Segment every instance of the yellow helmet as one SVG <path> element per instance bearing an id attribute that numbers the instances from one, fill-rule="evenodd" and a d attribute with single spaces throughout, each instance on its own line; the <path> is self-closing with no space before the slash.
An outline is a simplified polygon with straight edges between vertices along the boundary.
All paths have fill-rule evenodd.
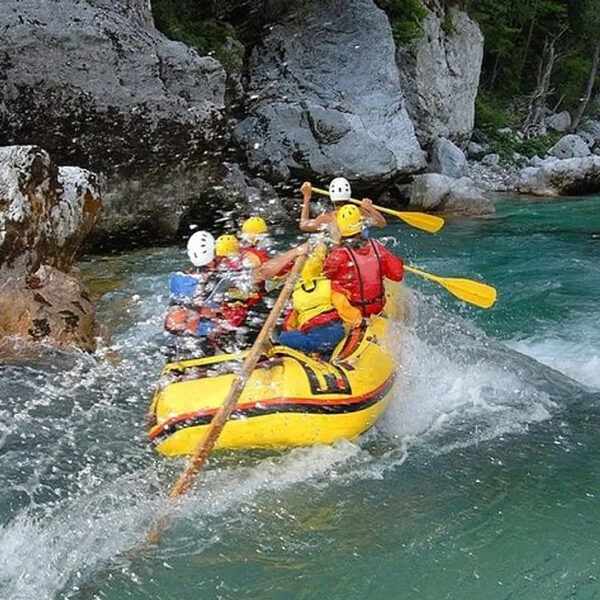
<path id="1" fill-rule="evenodd" d="M 326 246 L 322 244 L 315 248 L 312 254 L 310 255 L 305 263 L 301 272 L 301 278 L 303 282 L 309 281 L 321 276 L 326 255 Z"/>
<path id="2" fill-rule="evenodd" d="M 228 234 L 223 234 L 216 239 L 215 244 L 215 252 L 216 256 L 221 257 L 225 257 L 233 255 L 238 254 L 240 250 L 240 245 L 238 239 L 234 235 Z"/>
<path id="3" fill-rule="evenodd" d="M 268 233 L 268 227 L 265 221 L 262 217 L 256 216 L 252 216 L 244 221 L 242 228 L 242 232 L 244 235 L 251 236 L 259 235 Z"/>
<path id="4" fill-rule="evenodd" d="M 356 206 L 352 204 L 346 204 L 339 209 L 336 216 L 336 224 L 342 236 L 347 237 L 355 235 L 362 231 L 362 215 L 360 209 Z"/>

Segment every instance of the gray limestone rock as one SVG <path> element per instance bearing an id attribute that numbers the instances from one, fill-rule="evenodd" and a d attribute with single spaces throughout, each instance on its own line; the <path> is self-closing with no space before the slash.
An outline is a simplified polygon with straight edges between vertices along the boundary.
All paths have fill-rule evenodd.
<path id="1" fill-rule="evenodd" d="M 449 214 L 468 216 L 479 216 L 493 214 L 495 210 L 493 203 L 486 197 L 480 187 L 476 185 L 474 181 L 468 177 L 461 177 L 453 182 L 440 207 L 440 211 Z"/>
<path id="2" fill-rule="evenodd" d="M 587 144 L 580 136 L 574 134 L 570 134 L 562 137 L 549 151 L 549 154 L 559 159 L 579 158 L 589 156 L 590 150 Z"/>
<path id="3" fill-rule="evenodd" d="M 562 112 L 550 115 L 545 118 L 545 123 L 548 128 L 558 132 L 566 132 L 571 125 L 571 117 L 569 111 L 562 111 Z"/>
<path id="4" fill-rule="evenodd" d="M 467 155 L 469 159 L 480 160 L 488 153 L 490 149 L 487 144 L 480 144 L 474 141 L 470 141 L 467 147 Z"/>
<path id="5" fill-rule="evenodd" d="M 432 143 L 430 171 L 454 178 L 459 178 L 464 174 L 467 164 L 466 158 L 462 150 L 456 146 L 453 142 L 444 138 L 438 138 Z"/>
<path id="6" fill-rule="evenodd" d="M 600 188 L 600 156 L 593 155 L 591 156 L 550 161 L 546 161 L 539 167 L 528 167 L 521 170 L 517 187 L 520 192 L 543 196 L 575 195 L 598 192 Z"/>
<path id="7" fill-rule="evenodd" d="M 485 192 L 514 192 L 515 188 L 517 173 L 517 169 L 513 166 L 499 166 L 501 165 L 490 166 L 486 165 L 482 162 L 472 161 L 468 167 L 468 176 Z"/>
<path id="8" fill-rule="evenodd" d="M 584 139 L 590 148 L 600 143 L 600 121 L 596 120 L 587 119 L 581 126 L 577 133 L 581 137 Z"/>
<path id="9" fill-rule="evenodd" d="M 224 207 L 229 207 L 233 211 L 237 208 L 237 213 L 241 213 L 246 217 L 252 215 L 262 216 L 269 224 L 287 222 L 291 217 L 286 211 L 276 191 L 269 183 L 258 177 L 253 178 L 244 173 L 237 163 L 224 162 L 219 172 L 212 189 L 218 204 Z"/>
<path id="10" fill-rule="evenodd" d="M 433 210 L 447 214 L 452 214 L 470 216 L 491 214 L 495 211 L 493 203 L 485 197 L 480 187 L 469 177 L 463 177 L 456 179 L 434 173 L 429 173 L 414 177 L 410 195 L 410 207 L 419 210 Z"/>
<path id="11" fill-rule="evenodd" d="M 399 49 L 397 59 L 400 70 L 400 81 L 406 97 L 407 108 L 414 123 L 417 134 L 422 144 L 427 144 L 437 137 L 468 137 L 474 126 L 474 104 L 477 93 L 483 53 L 483 36 L 478 25 L 464 12 L 452 6 L 443 7 L 436 3 L 428 2 L 433 11 L 422 21 L 423 35 L 408 47 Z"/>
<path id="12" fill-rule="evenodd" d="M 224 106 L 225 74 L 220 64 L 211 57 L 202 57 L 184 44 L 168 40 L 153 27 L 148 0 L 4 0 L 0 4 L 0 21 L 3 25 L 0 43 L 0 144 L 35 143 L 47 149 L 55 160 L 85 167 L 102 174 L 105 183 L 107 207 L 98 226 L 102 232 L 131 231 L 132 223 L 138 230 L 153 232 L 162 220 L 177 221 L 178 215 L 197 195 L 197 185 L 206 180 L 205 165 L 208 151 L 224 146 L 222 115 Z"/>
<path id="13" fill-rule="evenodd" d="M 428 173 L 414 176 L 410 196 L 410 205 L 412 208 L 426 210 L 434 210 L 438 208 L 449 191 L 454 181 L 451 177 L 436 173 Z"/>
<path id="14" fill-rule="evenodd" d="M 542 159 L 537 155 L 535 155 L 529 159 L 528 164 L 527 166 L 534 167 L 539 167 L 543 165 L 544 163 L 543 159 Z"/>
<path id="15" fill-rule="evenodd" d="M 588 148 L 592 149 L 596 143 L 596 139 L 594 137 L 590 132 L 582 130 L 578 130 L 576 135 L 577 135 L 587 144 Z"/>
<path id="16" fill-rule="evenodd" d="M 425 166 L 424 155 L 415 136 L 413 125 L 404 106 L 403 94 L 394 57 L 394 44 L 387 16 L 370 0 L 322 0 L 302 4 L 282 22 L 272 26 L 251 55 L 248 66 L 248 116 L 237 125 L 234 132 L 235 138 L 245 152 L 249 166 L 272 181 L 286 180 L 292 175 L 317 174 L 325 178 L 337 175 L 369 181 L 388 179 L 398 174 L 413 172 Z"/>
<path id="17" fill-rule="evenodd" d="M 52 161 L 48 153 L 36 146 L 9 146 L 0 148 L 0 270 L 18 268 L 26 272 L 35 271 L 42 263 L 68 271 L 85 236 L 89 233 L 99 214 L 101 202 L 97 178 L 92 172 L 76 167 L 57 167 Z"/>
<path id="18" fill-rule="evenodd" d="M 496 153 L 491 153 L 493 154 L 488 154 L 482 158 L 481 163 L 487 166 L 496 166 L 499 164 L 500 160 L 500 155 Z"/>

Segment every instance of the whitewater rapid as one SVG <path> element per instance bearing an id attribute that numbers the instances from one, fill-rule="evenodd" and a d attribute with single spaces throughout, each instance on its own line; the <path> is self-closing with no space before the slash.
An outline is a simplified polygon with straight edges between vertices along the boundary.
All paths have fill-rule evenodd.
<path id="1" fill-rule="evenodd" d="M 114 339 L 117 361 L 80 355 L 51 355 L 29 364 L 4 366 L 0 383 L 5 400 L 1 405 L 0 467 L 2 508 L 0 526 L 0 596 L 8 600 L 87 597 L 96 584 L 115 573 L 135 585 L 147 563 L 169 564 L 170 557 L 200 554 L 234 529 L 261 520 L 262 504 L 275 502 L 274 511 L 287 519 L 284 504 L 273 499 L 287 495 L 326 493 L 359 480 L 383 480 L 406 463 L 415 448 L 424 447 L 435 456 L 505 435 L 524 433 L 530 424 L 548 419 L 560 409 L 567 389 L 577 389 L 576 382 L 490 338 L 466 320 L 449 314 L 433 299 L 410 293 L 411 321 L 397 324 L 394 341 L 399 377 L 398 391 L 382 421 L 356 443 L 341 442 L 333 446 L 297 449 L 290 452 L 225 455 L 215 459 L 199 477 L 193 492 L 177 505 L 163 543 L 158 548 L 144 543 L 153 521 L 165 511 L 169 486 L 183 463 L 155 456 L 145 439 L 143 419 L 161 363 L 162 321 L 165 302 L 164 275 L 180 259 L 177 252 L 165 250 L 128 259 L 118 266 L 125 275 L 103 297 L 101 311 L 117 331 Z M 142 261 L 137 274 L 127 275 L 129 262 Z"/>

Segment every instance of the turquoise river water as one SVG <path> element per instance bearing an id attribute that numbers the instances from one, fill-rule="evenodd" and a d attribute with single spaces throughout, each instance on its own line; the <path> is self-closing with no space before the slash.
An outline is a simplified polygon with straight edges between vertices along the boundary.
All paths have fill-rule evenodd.
<path id="1" fill-rule="evenodd" d="M 146 442 L 143 418 L 161 365 L 162 317 L 166 300 L 166 273 L 186 264 L 181 249 L 162 249 L 83 261 L 81 267 L 101 296 L 100 315 L 113 331 L 120 361 L 57 353 L 25 364 L 0 365 L 0 598 L 5 599 L 307 599 L 583 599 L 600 597 L 600 301 L 600 213 L 598 197 L 555 201 L 503 200 L 496 219 L 451 221 L 434 237 L 400 225 L 390 226 L 381 237 L 410 263 L 440 274 L 479 278 L 496 285 L 501 294 L 494 310 L 481 311 L 458 302 L 439 287 L 409 275 L 411 320 L 396 327 L 395 349 L 401 386 L 383 419 L 359 441 L 274 453 L 220 454 L 200 474 L 193 492 L 175 507 L 161 545 L 144 545 L 148 529 L 167 504 L 168 489 L 184 463 L 157 456 Z"/>

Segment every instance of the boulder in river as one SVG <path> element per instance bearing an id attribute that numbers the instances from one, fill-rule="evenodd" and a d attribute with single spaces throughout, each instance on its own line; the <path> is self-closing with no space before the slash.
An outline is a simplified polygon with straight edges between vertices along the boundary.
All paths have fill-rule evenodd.
<path id="1" fill-rule="evenodd" d="M 576 195 L 596 192 L 600 191 L 600 156 L 593 155 L 585 157 L 550 161 L 546 159 L 540 167 L 528 167 L 521 170 L 517 186 L 518 192 L 542 196 Z"/>
<path id="2" fill-rule="evenodd" d="M 325 178 L 337 175 L 368 181 L 390 179 L 396 175 L 415 171 L 425 167 L 425 160 L 406 109 L 395 58 L 395 47 L 390 25 L 385 13 L 370 0 L 321 0 L 307 3 L 270 28 L 249 57 L 247 76 L 248 116 L 236 126 L 234 136 L 245 152 L 250 167 L 270 180 L 286 180 L 292 175 L 318 174 Z"/>
<path id="3" fill-rule="evenodd" d="M 447 214 L 471 216 L 491 214 L 495 212 L 494 204 L 484 194 L 470 177 L 463 177 L 456 179 L 435 173 L 428 173 L 415 176 L 410 191 L 410 197 L 409 206 L 417 210 L 431 210 Z"/>
<path id="4" fill-rule="evenodd" d="M 77 277 L 46 265 L 41 265 L 34 273 L 24 276 L 22 272 L 8 271 L 0 286 L 0 343 L 5 338 L 17 338 L 29 342 L 41 342 L 45 344 L 62 348 L 75 348 L 92 352 L 95 348 L 98 331 L 95 319 L 95 309 L 87 289 Z"/>
<path id="5" fill-rule="evenodd" d="M 436 173 L 430 173 L 421 175 L 414 176 L 410 194 L 410 206 L 417 209 L 428 210 L 434 210 L 438 208 L 448 193 L 454 180 L 448 176 Z"/>
<path id="6" fill-rule="evenodd" d="M 491 200 L 484 195 L 483 191 L 473 180 L 468 177 L 461 177 L 453 182 L 447 194 L 443 200 L 439 210 L 447 214 L 467 216 L 480 216 L 492 214 L 496 211 Z"/>
<path id="7" fill-rule="evenodd" d="M 41 342 L 62 347 L 74 347 L 90 351 L 94 349 L 97 331 L 94 308 L 87 290 L 72 270 L 75 254 L 98 218 L 101 202 L 97 179 L 93 173 L 76 167 L 56 167 L 44 150 L 34 146 L 0 147 L 0 339 L 14 337 L 30 342 Z"/>

